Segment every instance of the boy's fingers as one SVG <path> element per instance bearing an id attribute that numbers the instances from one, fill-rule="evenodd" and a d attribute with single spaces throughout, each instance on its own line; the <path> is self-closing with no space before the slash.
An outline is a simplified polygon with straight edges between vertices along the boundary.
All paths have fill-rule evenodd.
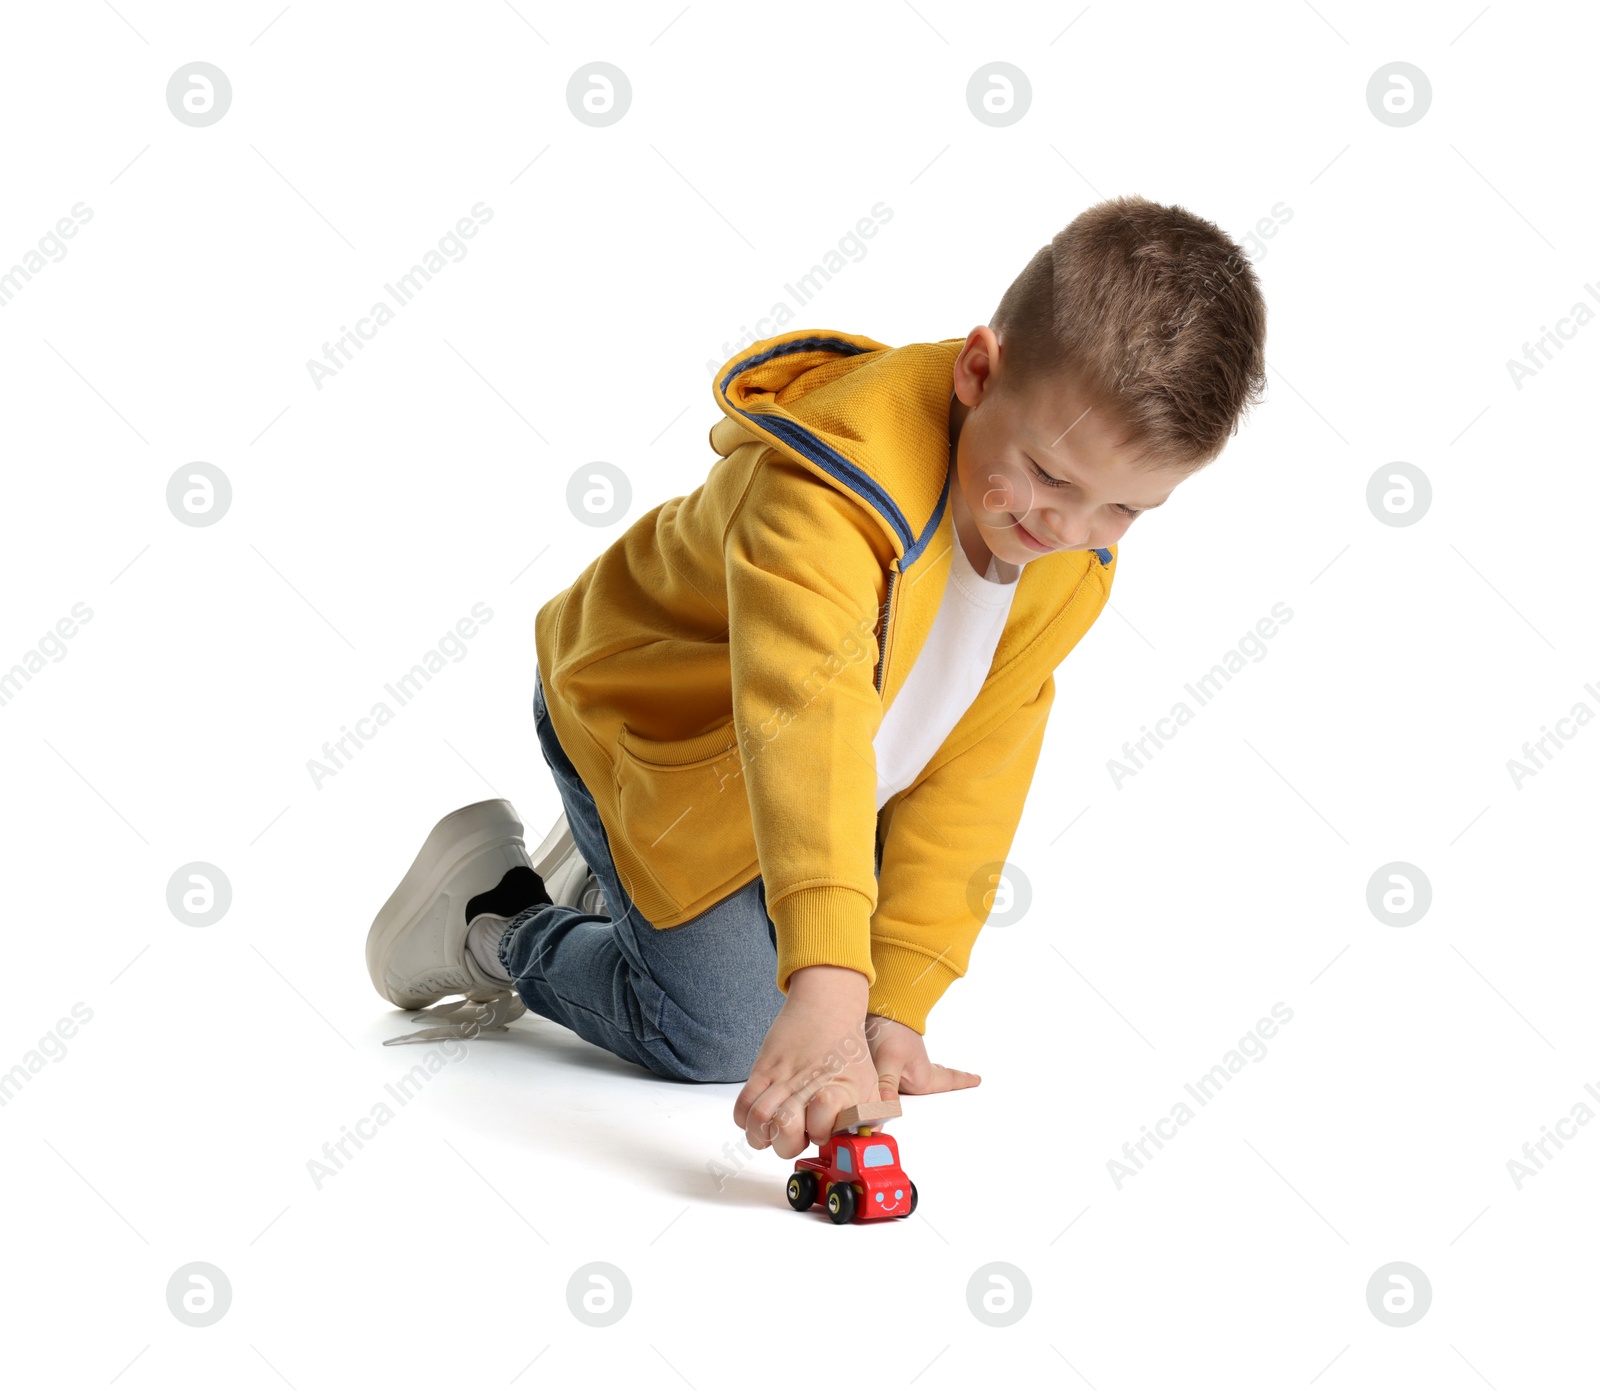
<path id="1" fill-rule="evenodd" d="M 897 1099 L 900 1093 L 901 1074 L 897 1068 L 885 1068 L 878 1073 L 879 1092 L 879 1099 L 885 1101 Z"/>
<path id="2" fill-rule="evenodd" d="M 753 1072 L 737 1096 L 733 1111 L 734 1124 L 742 1129 L 747 1127 L 751 1110 L 763 1094 L 772 1084 L 771 1078 L 761 1073 Z"/>
<path id="3" fill-rule="evenodd" d="M 743 1124 L 749 1146 L 758 1150 L 776 1143 L 786 1119 L 791 1119 L 796 1108 L 787 1088 L 772 1084 L 762 1090 L 746 1107 L 746 1115 Z"/>
<path id="4" fill-rule="evenodd" d="M 796 1157 L 808 1147 L 808 1118 L 816 1092 L 827 1088 L 820 1076 L 804 1078 L 798 1076 L 783 1084 L 773 1083 L 753 1109 L 749 1131 L 751 1147 L 760 1148 L 770 1144 L 775 1154 L 786 1159 Z M 769 1117 L 763 1127 L 758 1121 Z"/>
<path id="5" fill-rule="evenodd" d="M 774 1153 L 784 1159 L 792 1159 L 801 1154 L 808 1147 L 807 1120 L 810 1105 L 801 1093 L 791 1095 L 784 1103 L 776 1119 L 778 1123 L 772 1135 L 771 1143 Z"/>
<path id="6" fill-rule="evenodd" d="M 854 1100 L 845 1086 L 831 1082 L 817 1089 L 805 1107 L 804 1124 L 799 1137 L 800 1145 L 793 1153 L 797 1154 L 806 1147 L 808 1134 L 819 1145 L 835 1132 L 840 1112 Z"/>
<path id="7" fill-rule="evenodd" d="M 902 1086 L 907 1093 L 929 1094 L 972 1087 L 981 1083 L 981 1077 L 977 1074 L 930 1063 L 926 1085 L 914 1089 L 909 1086 Z"/>
<path id="8" fill-rule="evenodd" d="M 744 1125 L 748 1144 L 755 1150 L 770 1146 L 781 1159 L 798 1157 L 811 1143 L 820 1144 L 835 1132 L 841 1111 L 865 1093 L 865 1089 L 814 1073 L 808 1078 L 797 1077 L 786 1083 L 770 1083 L 748 1101 L 741 1092 L 740 1103 L 746 1110 Z M 887 1091 L 888 1098 L 897 1095 L 898 1077 Z M 880 1074 L 880 1100 L 885 1092 Z"/>

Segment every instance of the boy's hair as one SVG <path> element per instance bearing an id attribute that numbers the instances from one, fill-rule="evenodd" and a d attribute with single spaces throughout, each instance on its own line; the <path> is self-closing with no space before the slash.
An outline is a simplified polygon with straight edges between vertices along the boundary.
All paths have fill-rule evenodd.
<path id="1" fill-rule="evenodd" d="M 1265 305 L 1256 275 L 1245 253 L 1215 225 L 1176 205 L 1161 205 L 1135 195 L 1099 202 L 1078 215 L 1038 251 L 1005 293 L 989 325 L 1000 341 L 1005 365 L 1001 380 L 1013 390 L 1066 371 L 1094 406 L 1114 416 L 1128 431 L 1121 444 L 1135 446 L 1139 467 L 1197 470 L 1219 455 L 1247 407 L 1260 402 L 1265 386 Z"/>

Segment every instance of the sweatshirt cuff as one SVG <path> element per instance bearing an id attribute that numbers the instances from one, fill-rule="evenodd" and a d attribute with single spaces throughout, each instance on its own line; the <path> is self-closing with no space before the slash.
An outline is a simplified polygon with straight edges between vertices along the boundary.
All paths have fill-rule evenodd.
<path id="1" fill-rule="evenodd" d="M 789 978 L 795 970 L 815 965 L 843 966 L 862 972 L 870 985 L 874 979 L 870 924 L 874 904 L 868 896 L 855 889 L 833 886 L 823 886 L 794 891 L 769 907 L 775 929 L 777 944 L 777 986 L 787 994 Z"/>
<path id="2" fill-rule="evenodd" d="M 869 992 L 868 1012 L 903 1024 L 923 1035 L 926 1030 L 927 1015 L 948 988 L 960 975 L 941 958 L 930 956 L 919 950 L 880 940 L 873 943 L 872 952 L 876 973 Z"/>

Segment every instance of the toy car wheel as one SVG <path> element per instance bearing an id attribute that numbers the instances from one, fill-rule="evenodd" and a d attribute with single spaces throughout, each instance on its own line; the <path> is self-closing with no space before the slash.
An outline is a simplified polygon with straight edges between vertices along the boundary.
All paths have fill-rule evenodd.
<path id="1" fill-rule="evenodd" d="M 829 1187 L 826 1205 L 829 1216 L 834 1224 L 841 1225 L 849 1223 L 855 1215 L 857 1206 L 857 1196 L 854 1190 L 848 1183 L 834 1183 Z"/>
<path id="2" fill-rule="evenodd" d="M 808 1171 L 795 1171 L 789 1178 L 787 1188 L 787 1198 L 792 1208 L 798 1211 L 806 1211 L 814 1205 L 817 1195 L 816 1176 Z"/>
<path id="3" fill-rule="evenodd" d="M 910 1201 L 905 1216 L 911 1215 L 915 1210 L 918 1198 L 917 1189 L 915 1183 L 911 1181 L 910 1186 Z"/>

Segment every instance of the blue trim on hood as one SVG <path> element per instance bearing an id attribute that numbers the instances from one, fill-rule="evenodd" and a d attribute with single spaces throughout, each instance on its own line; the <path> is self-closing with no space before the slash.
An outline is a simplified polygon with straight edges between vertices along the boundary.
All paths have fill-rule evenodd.
<path id="1" fill-rule="evenodd" d="M 740 414 L 755 422 L 770 433 L 777 436 L 870 502 L 891 525 L 900 539 L 903 548 L 909 551 L 914 542 L 908 522 L 893 500 L 877 481 L 841 455 L 796 421 L 782 417 L 749 412 L 740 410 Z"/>
<path id="2" fill-rule="evenodd" d="M 871 503 L 892 527 L 908 554 L 926 544 L 926 536 L 919 541 L 913 538 L 909 524 L 896 503 L 877 481 L 797 422 L 789 419 L 748 411 L 732 406 L 738 413 L 779 438 Z M 816 335 L 781 344 L 735 363 L 718 383 L 718 391 L 726 402 L 726 389 L 734 376 L 777 357 L 800 351 L 825 350 L 852 356 L 874 351 L 832 336 Z"/>
<path id="3" fill-rule="evenodd" d="M 786 355 L 792 352 L 817 348 L 835 351 L 851 356 L 873 351 L 832 336 L 815 335 L 775 346 L 762 353 L 754 355 L 735 364 L 719 383 L 719 389 L 725 394 L 727 385 L 735 375 L 777 357 Z"/>
<path id="4" fill-rule="evenodd" d="M 906 553 L 901 565 L 902 572 L 914 563 L 931 541 L 939 526 L 950 496 L 950 472 L 947 468 L 944 486 L 938 503 L 923 533 Z"/>
<path id="5" fill-rule="evenodd" d="M 782 440 L 871 503 L 895 531 L 903 546 L 902 572 L 913 564 L 930 542 L 941 521 L 949 497 L 950 483 L 948 472 L 939 502 L 923 533 L 914 539 L 904 513 L 878 482 L 799 423 L 791 419 L 733 408 L 736 412 Z M 718 383 L 719 394 L 727 402 L 726 389 L 736 375 L 778 357 L 800 351 L 825 350 L 851 356 L 874 351 L 836 337 L 815 335 L 780 344 L 735 363 Z M 1111 551 L 1097 548 L 1093 552 L 1103 567 L 1111 565 Z"/>

